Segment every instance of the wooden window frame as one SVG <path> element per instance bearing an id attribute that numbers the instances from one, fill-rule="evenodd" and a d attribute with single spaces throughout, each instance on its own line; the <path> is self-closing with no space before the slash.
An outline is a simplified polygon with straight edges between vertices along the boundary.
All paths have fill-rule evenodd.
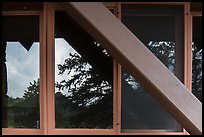
<path id="1" fill-rule="evenodd" d="M 183 69 L 184 67 L 183 74 L 183 79 L 184 85 L 189 88 L 188 86 L 191 84 L 190 81 L 189 73 L 190 67 L 186 65 L 189 65 L 189 55 L 186 53 L 189 53 L 189 49 L 186 49 L 187 45 L 188 47 L 189 39 L 186 37 L 190 34 L 185 32 L 189 32 L 189 27 L 187 27 L 189 24 L 189 19 L 188 21 L 190 10 L 190 3 L 186 2 L 118 2 L 117 7 L 118 5 L 118 12 L 117 10 L 118 16 L 118 17 L 121 21 L 122 18 L 121 7 L 122 4 L 133 4 L 152 5 L 161 5 L 159 6 L 166 5 L 182 5 L 184 8 L 184 44 L 183 49 L 184 57 L 183 59 L 184 63 Z M 184 135 L 188 134 L 186 130 L 183 128 L 184 129 L 180 132 L 172 132 L 161 130 L 123 130 L 123 132 L 122 133 L 121 124 L 121 109 L 120 110 L 119 116 L 120 116 L 119 120 L 120 126 L 119 125 L 120 130 L 120 134 L 125 135 Z M 121 80 L 121 66 L 122 65 L 118 64 L 118 86 L 119 98 L 120 102 L 118 103 L 120 107 L 121 108 L 121 84 L 120 86 Z"/>
<path id="2" fill-rule="evenodd" d="M 54 25 L 55 19 L 55 11 L 63 11 L 63 9 L 56 3 L 46 3 L 47 15 L 47 29 L 48 27 L 47 34 L 47 45 L 49 46 L 47 49 L 47 58 L 49 58 L 49 60 L 47 60 L 47 70 L 47 80 L 48 78 L 47 85 L 47 89 L 48 93 L 47 94 L 47 98 L 48 104 L 52 104 L 47 106 L 48 108 L 47 113 L 49 114 L 48 117 L 48 133 L 46 134 L 59 135 L 82 135 L 86 134 L 99 135 L 107 135 L 116 134 L 117 126 L 116 121 L 116 117 L 117 111 L 115 107 L 116 105 L 116 83 L 115 78 L 117 73 L 116 72 L 116 64 L 114 59 L 113 64 L 113 78 L 114 76 L 113 85 L 113 128 L 111 129 L 98 129 L 78 128 L 56 128 L 55 125 L 55 100 L 54 95 L 55 91 L 54 86 L 55 75 L 54 77 L 55 72 L 54 68 L 55 62 L 54 61 L 55 55 L 54 51 L 55 47 L 54 36 L 55 23 Z"/>
<path id="3" fill-rule="evenodd" d="M 191 13 L 190 11 L 189 24 L 189 32 L 188 36 L 189 38 L 188 49 L 189 47 L 188 52 L 189 62 L 189 66 L 188 66 L 190 70 L 189 71 L 189 88 L 192 92 L 192 49 L 193 35 L 193 17 L 202 17 L 202 12 L 196 11 L 192 11 Z"/>
<path id="4" fill-rule="evenodd" d="M 190 2 L 187 6 L 188 11 L 186 15 L 187 16 L 185 20 L 186 23 L 185 28 L 185 39 L 186 45 L 184 49 L 185 53 L 185 69 L 184 67 L 185 71 L 185 76 L 184 74 L 185 78 L 184 81 L 187 88 L 192 92 L 192 60 L 193 62 L 192 57 L 192 50 L 193 34 L 193 28 L 192 30 L 193 26 L 192 27 L 193 23 L 193 17 L 202 17 L 202 11 L 192 11 L 190 10 L 191 6 L 190 8 Z M 185 130 L 186 135 L 189 135 L 189 133 Z"/>
<path id="5" fill-rule="evenodd" d="M 121 68 L 120 64 L 114 59 L 113 66 L 113 79 L 114 77 L 113 88 L 114 93 L 113 96 L 113 129 L 62 129 L 56 128 L 54 123 L 55 119 L 54 88 L 53 89 L 54 82 L 54 21 L 54 10 L 63 10 L 57 3 L 45 2 L 43 4 L 43 11 L 34 10 L 30 11 L 2 11 L 2 16 L 17 15 L 39 15 L 40 17 L 40 69 L 40 129 L 29 129 L 7 128 L 2 128 L 2 134 L 31 134 L 29 135 L 38 134 L 44 135 L 49 134 L 63 135 L 78 134 L 93 134 L 97 135 L 101 134 L 130 135 L 184 135 L 188 134 L 184 128 L 182 132 L 167 132 L 151 130 L 132 130 L 128 132 L 122 132 L 121 129 Z M 184 5 L 184 68 L 184 84 L 187 88 L 191 89 L 192 71 L 192 55 L 191 51 L 192 45 L 191 46 L 192 38 L 192 16 L 202 16 L 202 12 L 190 12 L 190 2 L 106 2 L 103 3 L 110 9 L 114 9 L 116 15 L 121 21 L 121 4 L 137 4 L 176 5 Z"/>
<path id="6" fill-rule="evenodd" d="M 189 28 L 188 26 L 189 30 L 188 37 L 188 43 L 189 41 L 188 45 L 187 54 L 189 55 L 187 55 L 189 59 L 188 62 L 189 62 L 188 64 L 189 66 L 188 65 L 189 70 L 188 74 L 189 78 L 189 82 L 188 84 L 190 85 L 188 85 L 191 92 L 192 92 L 192 68 L 193 70 L 192 65 L 192 50 L 193 34 L 193 17 L 202 17 L 202 12 L 196 11 L 191 11 L 190 14 L 188 22 L 189 22 Z"/>
<path id="7" fill-rule="evenodd" d="M 21 10 L 11 10 L 7 11 L 2 11 L 2 16 L 24 16 L 35 15 L 39 16 L 39 57 L 39 68 L 40 86 L 39 100 L 40 102 L 40 129 L 36 129 L 32 128 L 33 129 L 23 128 L 2 128 L 2 134 L 10 134 L 17 135 L 15 134 L 21 135 L 26 134 L 31 135 L 35 135 L 44 134 L 44 130 L 46 125 L 46 103 L 46 85 L 45 87 L 46 79 L 46 66 L 44 62 L 45 62 L 46 56 L 46 47 L 44 33 L 45 35 L 44 25 L 43 16 L 43 12 L 39 10 L 25 10 L 27 11 Z"/>

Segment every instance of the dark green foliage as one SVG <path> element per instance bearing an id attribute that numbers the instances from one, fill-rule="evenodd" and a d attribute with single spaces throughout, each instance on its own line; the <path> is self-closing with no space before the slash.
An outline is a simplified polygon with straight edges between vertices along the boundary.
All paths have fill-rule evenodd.
<path id="1" fill-rule="evenodd" d="M 150 41 L 147 47 L 164 65 L 172 71 L 172 73 L 175 73 L 175 43 L 168 41 Z M 136 81 L 132 75 L 127 72 L 124 72 L 123 75 L 123 77 L 128 84 L 132 86 L 132 88 L 138 92 L 143 92 L 144 90 L 144 89 L 141 85 L 141 84 Z"/>
<path id="2" fill-rule="evenodd" d="M 202 48 L 198 48 L 197 46 L 193 44 L 193 50 L 192 65 L 192 91 L 195 96 L 202 102 Z"/>
<path id="3" fill-rule="evenodd" d="M 72 73 L 71 78 L 56 83 L 56 87 L 60 90 L 66 89 L 68 94 L 65 98 L 62 94 L 60 99 L 56 97 L 56 119 L 57 127 L 86 128 L 111 128 L 113 123 L 113 101 L 112 86 L 98 74 L 96 70 L 78 54 L 70 54 L 70 58 L 65 59 L 64 64 L 59 64 L 58 67 L 60 71 L 58 75 L 63 75 L 64 73 L 68 75 Z M 61 113 L 61 109 L 68 112 Z"/>
<path id="4" fill-rule="evenodd" d="M 8 126 L 22 128 L 39 128 L 40 113 L 39 112 L 39 78 L 36 82 L 35 79 L 33 83 L 30 82 L 30 84 L 25 91 L 23 97 L 21 98 L 18 97 L 14 99 L 10 97 L 8 99 L 8 119 L 9 123 Z"/>

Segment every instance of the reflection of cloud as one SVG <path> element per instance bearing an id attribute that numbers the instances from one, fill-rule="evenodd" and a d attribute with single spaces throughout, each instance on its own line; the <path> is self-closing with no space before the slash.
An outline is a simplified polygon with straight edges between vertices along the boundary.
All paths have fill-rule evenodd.
<path id="1" fill-rule="evenodd" d="M 77 73 L 76 69 L 72 68 L 72 69 L 68 75 L 67 76 L 66 70 L 63 74 L 57 75 L 59 74 L 59 70 L 57 64 L 59 64 L 63 65 L 63 64 L 65 60 L 66 59 L 72 57 L 68 54 L 72 53 L 70 54 L 75 54 L 79 55 L 80 58 L 81 56 L 67 41 L 62 38 L 55 38 L 55 83 L 60 82 L 63 80 L 67 81 L 71 79 L 71 77 L 77 74 L 78 72 Z M 55 89 L 55 93 L 57 92 L 61 92 L 65 95 L 69 95 L 69 92 L 68 94 L 66 89 L 62 90 L 64 91 L 59 91 L 56 87 Z M 93 67 L 88 63 L 84 68 L 86 70 L 88 70 Z M 85 76 L 81 82 L 86 81 L 86 77 Z M 101 45 L 98 42 L 97 46 Z M 106 51 L 102 51 L 105 53 L 106 55 Z M 77 87 L 79 86 L 81 85 L 77 85 Z"/>
<path id="2" fill-rule="evenodd" d="M 55 38 L 55 83 L 58 82 L 63 81 L 61 80 L 66 80 L 71 77 L 69 76 L 73 74 L 67 75 L 65 72 L 65 75 L 58 75 L 59 73 L 58 66 L 56 65 L 61 64 L 63 64 L 65 59 L 69 57 L 70 57 L 69 54 L 70 53 L 76 53 L 76 51 L 62 38 Z M 61 92 L 63 92 L 63 94 L 67 94 L 67 91 L 65 90 Z M 55 89 L 56 91 L 54 92 L 59 92 L 57 91 L 59 90 Z"/>
<path id="3" fill-rule="evenodd" d="M 59 74 L 59 70 L 57 64 L 63 64 L 65 60 L 65 59 L 70 58 L 70 53 L 74 54 L 75 53 L 79 55 L 80 56 L 81 56 L 78 52 L 73 49 L 71 45 L 69 45 L 69 43 L 65 40 L 62 38 L 55 38 L 55 83 L 60 82 L 63 80 L 67 80 L 66 81 L 72 77 L 70 76 L 72 76 L 78 72 L 75 72 L 75 70 L 71 70 L 71 71 L 68 76 L 66 72 L 64 74 L 60 75 L 57 74 Z M 62 91 L 60 91 L 61 92 L 64 94 L 68 95 L 67 90 L 65 89 Z M 87 64 L 86 68 L 87 70 L 92 67 L 88 64 Z M 55 88 L 55 92 L 59 92 L 58 88 Z M 84 80 L 86 80 L 85 78 Z"/>
<path id="4" fill-rule="evenodd" d="M 30 82 L 32 82 L 38 78 L 39 78 L 39 45 L 38 43 L 34 43 L 29 51 L 26 51 L 24 47 L 18 42 L 7 42 L 6 53 L 6 57 L 7 61 L 6 63 L 7 67 L 7 71 L 8 91 L 8 95 L 15 98 L 18 97 L 22 97 L 22 96 L 24 92 L 30 84 Z"/>
<path id="5" fill-rule="evenodd" d="M 8 95 L 14 98 L 18 97 L 22 97 L 24 92 L 30 84 L 30 83 L 39 78 L 39 45 L 38 43 L 34 43 L 28 52 L 19 42 L 7 42 L 6 53 L 6 58 L 7 62 L 6 63 L 7 67 L 7 71 L 8 91 Z M 66 80 L 70 78 L 75 72 L 72 71 L 69 76 L 66 73 L 63 75 L 58 75 L 59 71 L 57 65 L 58 64 L 63 64 L 65 59 L 69 57 L 69 53 L 78 53 L 62 38 L 56 38 L 55 41 L 55 82 L 59 82 L 65 79 Z M 64 89 L 63 94 L 67 93 L 66 89 L 65 91 Z M 90 67 L 88 65 L 87 69 Z M 57 93 L 57 88 L 56 91 Z"/>

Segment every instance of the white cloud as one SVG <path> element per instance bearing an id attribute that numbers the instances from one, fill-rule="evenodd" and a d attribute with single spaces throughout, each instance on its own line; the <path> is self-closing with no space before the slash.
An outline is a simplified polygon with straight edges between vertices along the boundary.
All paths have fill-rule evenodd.
<path id="1" fill-rule="evenodd" d="M 69 53 L 77 53 L 69 44 L 69 43 L 62 38 L 55 38 L 55 82 L 60 82 L 60 81 L 69 79 L 72 74 L 72 72 L 70 75 L 64 74 L 66 75 L 58 75 L 59 72 L 57 64 L 63 64 L 65 59 L 69 57 L 70 57 Z M 63 94 L 67 94 L 67 92 L 68 91 L 65 90 L 61 91 Z M 55 89 L 56 91 L 54 92 L 59 92 L 57 91 L 59 90 Z"/>
<path id="2" fill-rule="evenodd" d="M 22 97 L 24 92 L 30 84 L 30 82 L 32 82 L 38 78 L 39 78 L 39 43 L 34 43 L 28 52 L 19 42 L 7 42 L 6 55 L 7 62 L 6 63 L 7 67 L 7 71 L 8 91 L 8 95 L 15 98 L 18 97 Z M 70 75 L 65 74 L 63 75 L 58 75 L 59 71 L 57 65 L 58 64 L 63 64 L 65 59 L 69 57 L 69 53 L 78 53 L 62 38 L 56 38 L 55 41 L 55 82 L 59 82 L 65 79 L 66 80 L 70 78 L 75 72 L 71 72 Z M 66 90 L 60 92 L 64 93 L 62 94 L 67 94 Z M 55 89 L 55 93 L 59 90 Z"/>
<path id="3" fill-rule="evenodd" d="M 8 95 L 15 98 L 18 97 L 22 97 L 24 92 L 30 84 L 29 83 L 34 81 L 35 79 L 36 81 L 39 76 L 39 45 L 38 43 L 34 43 L 28 52 L 25 49 L 20 43 L 16 42 L 7 42 L 6 53 L 6 57 L 7 61 L 6 63 L 7 67 L 7 71 L 8 91 Z"/>
<path id="4" fill-rule="evenodd" d="M 62 75 L 58 75 L 59 71 L 57 65 L 58 64 L 63 64 L 65 59 L 69 58 L 71 56 L 68 54 L 72 53 L 73 54 L 75 53 L 79 55 L 80 56 L 81 56 L 67 41 L 62 38 L 55 38 L 55 83 L 64 80 L 70 79 L 72 75 L 73 76 L 76 72 L 77 73 L 76 71 L 75 73 L 73 69 L 69 74 L 68 76 L 66 72 Z M 92 67 L 90 64 L 87 64 L 86 67 L 87 70 Z M 61 93 L 68 95 L 67 91 L 65 90 L 59 92 L 63 92 Z M 58 89 L 55 88 L 55 92 L 58 92 Z M 86 80 L 85 78 L 84 81 Z"/>

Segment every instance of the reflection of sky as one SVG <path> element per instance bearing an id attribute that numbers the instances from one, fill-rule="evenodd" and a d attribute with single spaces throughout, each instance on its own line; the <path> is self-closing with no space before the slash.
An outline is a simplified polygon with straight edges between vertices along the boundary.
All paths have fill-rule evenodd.
<path id="1" fill-rule="evenodd" d="M 75 72 L 75 69 L 72 69 L 70 73 L 69 75 L 68 73 L 68 76 L 66 71 L 62 74 L 58 75 L 59 73 L 58 66 L 56 65 L 60 64 L 62 65 L 64 63 L 65 59 L 70 58 L 70 53 L 72 54 L 76 54 L 80 56 L 81 58 L 81 55 L 75 50 L 72 47 L 67 41 L 62 38 L 55 38 L 55 83 L 60 82 L 63 80 L 67 80 L 66 81 L 71 78 L 71 76 L 75 75 L 79 72 Z M 67 93 L 67 89 L 63 89 L 65 90 L 60 90 L 60 93 L 61 92 L 65 95 L 70 95 Z M 90 64 L 87 64 L 86 67 L 87 71 L 90 67 L 91 68 Z M 59 90 L 56 88 L 55 87 L 55 92 L 59 92 Z M 87 79 L 85 78 L 82 80 L 84 81 Z"/>
<path id="2" fill-rule="evenodd" d="M 57 64 L 63 64 L 65 59 L 69 57 L 70 57 L 69 53 L 78 53 L 68 44 L 70 43 L 66 42 L 63 38 L 55 38 L 55 83 L 58 82 L 63 81 L 61 80 L 66 80 L 71 77 L 69 76 L 73 74 L 67 75 L 66 72 L 64 74 L 66 75 L 59 75 L 58 76 L 59 72 Z M 63 92 L 61 93 L 65 94 L 68 92 L 65 90 L 59 92 Z M 58 90 L 59 89 L 55 88 L 55 92 L 58 92 Z"/>
<path id="3" fill-rule="evenodd" d="M 6 59 L 7 71 L 8 91 L 7 95 L 15 98 L 18 97 L 22 97 L 24 92 L 30 84 L 31 81 L 33 84 L 33 81 L 38 79 L 39 75 L 39 43 L 33 43 L 33 44 L 29 51 L 28 51 L 18 42 L 7 42 L 6 53 Z"/>
<path id="4" fill-rule="evenodd" d="M 28 51 L 18 42 L 7 42 L 6 53 L 7 78 L 8 84 L 8 91 L 7 95 L 12 97 L 14 98 L 23 96 L 25 90 L 27 90 L 27 87 L 30 86 L 30 82 L 33 83 L 33 81 L 38 79 L 39 77 L 39 43 L 33 43 L 33 44 L 29 51 Z M 60 38 L 56 38 L 55 41 L 55 64 L 63 64 L 64 60 L 69 57 L 69 53 L 77 53 L 64 39 Z M 55 65 L 55 82 L 59 82 L 65 79 L 67 79 L 73 74 L 67 75 L 58 75 L 59 71 L 57 65 Z M 63 90 L 65 91 L 60 91 L 65 94 L 67 91 Z M 57 93 L 57 91 L 59 90 L 55 89 Z"/>

